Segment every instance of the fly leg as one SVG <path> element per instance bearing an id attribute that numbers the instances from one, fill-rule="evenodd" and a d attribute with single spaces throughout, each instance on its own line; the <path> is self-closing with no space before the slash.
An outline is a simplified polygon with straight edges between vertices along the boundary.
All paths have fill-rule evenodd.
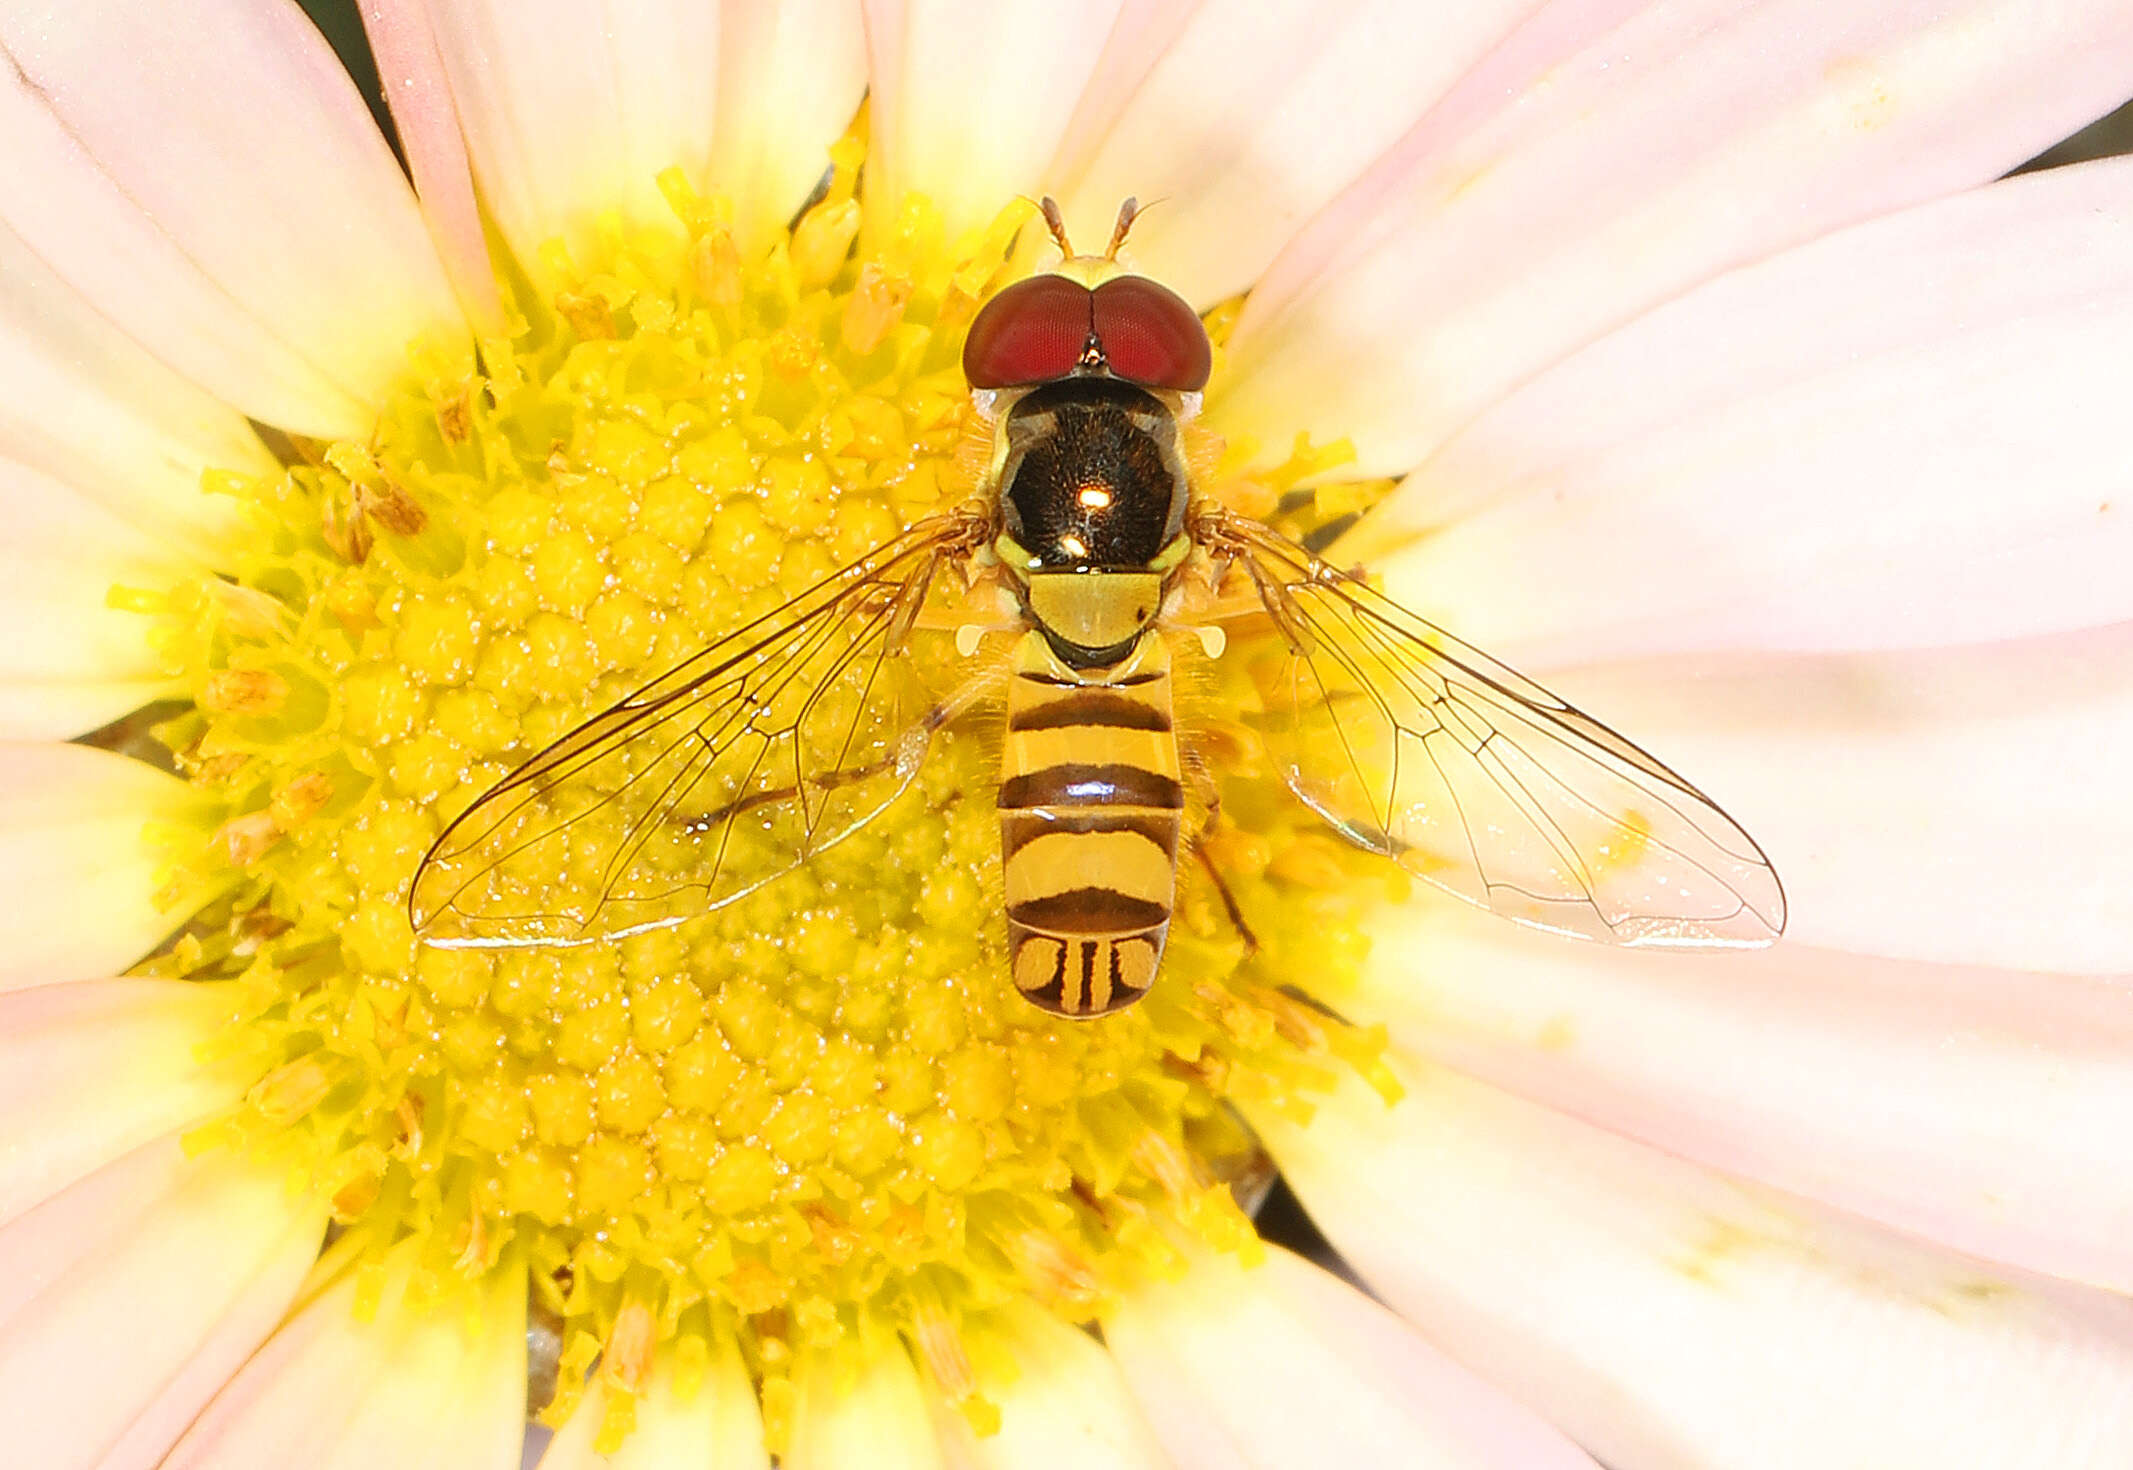
<path id="1" fill-rule="evenodd" d="M 1205 804 L 1205 814 L 1198 828 L 1188 839 L 1195 857 L 1214 885 L 1229 921 L 1244 942 L 1247 958 L 1259 950 L 1259 942 L 1227 882 L 1215 862 L 1206 844 L 1220 821 L 1220 787 L 1200 757 L 1194 751 L 1182 751 L 1184 770 L 1196 796 Z"/>
<path id="2" fill-rule="evenodd" d="M 1193 838 L 1193 850 L 1201 865 L 1214 884 L 1229 920 L 1244 942 L 1247 957 L 1257 952 L 1260 946 L 1256 935 L 1247 922 L 1235 897 L 1202 841 L 1204 833 Z"/>

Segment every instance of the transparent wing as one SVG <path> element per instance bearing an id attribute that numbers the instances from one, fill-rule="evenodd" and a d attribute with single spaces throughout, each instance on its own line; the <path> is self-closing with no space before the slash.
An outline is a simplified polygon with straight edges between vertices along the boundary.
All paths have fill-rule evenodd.
<path id="1" fill-rule="evenodd" d="M 1614 943 L 1663 946 L 1760 946 L 1783 932 L 1786 902 L 1776 874 L 1756 843 L 1703 793 L 1642 749 L 1566 702 L 1255 522 L 1214 512 L 1211 548 L 1248 573 L 1259 601 L 1289 642 L 1290 655 L 1268 695 L 1274 752 L 1296 794 L 1342 834 L 1462 898 L 1536 927 Z"/>
<path id="2" fill-rule="evenodd" d="M 409 912 L 422 941 L 441 947 L 577 945 L 679 924 L 752 892 L 853 832 L 889 805 L 913 779 L 940 714 L 935 691 L 923 676 L 905 638 L 942 560 L 967 550 L 968 522 L 945 516 L 924 522 L 769 614 L 735 631 L 560 738 L 502 779 L 448 826 L 425 856 L 410 890 Z"/>

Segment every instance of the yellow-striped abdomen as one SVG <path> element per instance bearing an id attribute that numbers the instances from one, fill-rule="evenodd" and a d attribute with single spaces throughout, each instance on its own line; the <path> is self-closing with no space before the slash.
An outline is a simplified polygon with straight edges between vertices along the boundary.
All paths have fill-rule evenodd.
<path id="1" fill-rule="evenodd" d="M 1162 956 L 1174 899 L 1176 856 L 1183 803 L 1178 752 L 1173 730 L 1170 656 L 1160 636 L 1145 633 L 1121 662 L 1101 669 L 1073 669 L 1058 657 L 1041 631 L 1030 631 L 1018 648 L 1008 696 L 1000 805 L 1011 974 L 1023 996 L 1049 1011 L 1075 1017 L 1099 1016 L 1132 1003 L 1151 985 Z"/>

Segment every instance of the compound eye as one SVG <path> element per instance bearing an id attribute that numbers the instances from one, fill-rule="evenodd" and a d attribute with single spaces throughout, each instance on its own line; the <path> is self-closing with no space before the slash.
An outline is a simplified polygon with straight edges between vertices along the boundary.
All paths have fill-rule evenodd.
<path id="1" fill-rule="evenodd" d="M 1108 368 L 1116 376 L 1147 387 L 1189 392 L 1203 389 L 1211 372 L 1211 345 L 1199 317 L 1181 296 L 1149 278 L 1119 275 L 1099 285 L 1093 293 L 1096 328 Z"/>
<path id="2" fill-rule="evenodd" d="M 1065 378 L 1078 365 L 1092 328 L 1091 295 L 1085 286 L 1057 275 L 1039 275 L 1008 286 L 989 301 L 973 320 L 963 350 L 963 368 L 969 384 L 976 389 L 1024 386 Z"/>

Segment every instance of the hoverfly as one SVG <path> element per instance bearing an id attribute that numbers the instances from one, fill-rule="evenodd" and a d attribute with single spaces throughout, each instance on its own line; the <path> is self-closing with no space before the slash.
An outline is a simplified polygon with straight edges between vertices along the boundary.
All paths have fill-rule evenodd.
<path id="1" fill-rule="evenodd" d="M 1186 800 L 1173 697 L 1172 638 L 1195 634 L 1216 654 L 1226 626 L 1270 625 L 1288 651 L 1269 703 L 1270 746 L 1293 793 L 1342 836 L 1470 902 L 1542 929 L 1637 946 L 1762 946 L 1784 929 L 1784 894 L 1770 863 L 1746 833 L 1686 779 L 1599 722 L 1262 524 L 1199 493 L 1182 444 L 1212 366 L 1207 332 L 1186 300 L 1116 260 L 1137 206 L 1128 199 L 1104 255 L 1074 255 L 1055 204 L 1043 201 L 1061 262 L 994 295 L 971 323 L 962 360 L 978 413 L 990 426 L 990 459 L 973 502 L 919 523 L 571 730 L 502 779 L 444 829 L 415 873 L 409 913 L 424 942 L 441 947 L 584 945 L 687 922 L 797 868 L 876 817 L 912 783 L 935 733 L 971 706 L 982 677 L 941 698 L 914 670 L 920 645 L 950 632 L 930 600 L 949 584 L 995 589 L 1010 621 L 999 810 L 1010 977 L 1026 999 L 1061 1016 L 1094 1017 L 1128 1006 L 1155 981 L 1173 909 Z M 532 910 L 509 874 L 564 860 L 585 882 L 575 907 Z M 980 629 L 967 623 L 954 632 L 960 654 L 975 653 Z"/>

